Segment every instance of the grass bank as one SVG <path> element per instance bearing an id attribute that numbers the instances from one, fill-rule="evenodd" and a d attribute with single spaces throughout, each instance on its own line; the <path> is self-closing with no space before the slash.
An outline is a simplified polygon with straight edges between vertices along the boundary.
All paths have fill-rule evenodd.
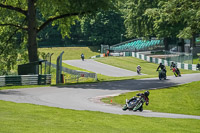
<path id="1" fill-rule="evenodd" d="M 158 64 L 148 62 L 137 58 L 131 57 L 107 57 L 105 58 L 97 58 L 96 61 L 110 65 L 125 69 L 136 72 L 136 68 L 139 64 L 142 68 L 142 71 L 140 72 L 147 75 L 143 75 L 137 76 L 129 77 L 129 79 L 136 79 L 147 78 L 158 77 L 158 72 L 156 72 L 156 70 L 158 66 Z M 199 73 L 200 71 L 196 71 L 180 69 L 181 73 L 182 74 Z M 167 76 L 171 76 L 173 75 L 172 71 L 169 66 L 166 67 L 167 71 Z"/>
<path id="2" fill-rule="evenodd" d="M 158 77 L 158 73 L 156 71 L 157 66 L 158 68 L 158 64 L 156 64 L 145 61 L 132 57 L 107 57 L 103 58 L 98 58 L 94 60 L 107 64 L 122 68 L 133 71 L 137 71 L 136 70 L 137 65 L 141 65 L 142 69 L 142 73 L 147 74 L 145 75 L 139 76 L 119 77 L 112 77 L 99 74 L 97 74 L 97 77 L 99 81 L 111 81 L 118 80 L 135 79 L 150 78 L 154 77 Z M 62 51 L 64 51 L 63 58 L 63 60 L 69 60 L 76 59 L 80 59 L 81 52 L 82 53 L 84 53 L 86 59 L 90 58 L 92 56 L 100 54 L 98 51 L 99 48 L 95 47 L 59 47 L 55 48 L 40 48 L 39 50 L 40 52 L 49 53 L 54 53 L 54 55 L 52 57 L 52 62 L 55 63 L 57 58 Z M 63 63 L 63 66 L 68 68 L 70 69 L 88 72 L 92 72 L 77 67 L 71 66 L 67 64 Z M 181 73 L 184 74 L 193 73 L 197 73 L 194 71 L 181 69 Z M 169 76 L 174 74 L 169 69 L 169 67 L 168 66 L 167 69 L 167 75 Z"/>
<path id="3" fill-rule="evenodd" d="M 15 89 L 19 89 L 26 88 L 32 88 L 41 87 L 45 87 L 49 85 L 25 85 L 23 86 L 10 86 L 0 87 L 0 90 Z"/>
<path id="4" fill-rule="evenodd" d="M 150 102 L 149 106 L 145 106 L 144 104 L 144 109 L 147 110 L 151 110 L 155 112 L 161 112 L 174 113 L 181 114 L 196 115 L 200 116 L 200 81 L 196 81 L 198 82 L 194 82 L 178 86 L 155 90 L 149 90 L 150 92 L 150 97 L 149 95 Z M 129 99 L 134 96 L 136 96 L 137 93 L 141 93 L 145 91 L 135 91 L 137 92 L 132 92 L 119 95 L 120 96 L 105 98 L 101 100 L 107 103 L 109 103 L 112 98 L 112 104 L 118 104 L 122 105 L 125 104 L 125 99 Z"/>
<path id="5" fill-rule="evenodd" d="M 50 107 L 29 104 L 15 103 L 10 102 L 0 101 L 0 118 L 1 116 L 0 123 L 1 127 L 0 132 L 5 133 L 15 132 L 16 133 L 35 133 L 39 132 L 41 133 L 45 132 L 52 133 L 83 133 L 116 133 L 120 133 L 137 132 L 141 133 L 148 132 L 157 133 L 164 132 L 189 133 L 187 132 L 194 133 L 199 132 L 200 128 L 199 126 L 200 122 L 199 120 L 191 119 L 180 119 L 158 118 L 152 118 L 136 116 L 122 115 L 118 115 L 99 112 L 85 111 L 80 111 Z"/>
<path id="6" fill-rule="evenodd" d="M 98 49 L 101 49 L 97 47 L 54 47 L 52 48 L 39 48 L 38 50 L 40 53 L 43 52 L 47 54 L 48 53 L 55 53 L 52 56 L 52 62 L 55 63 L 56 63 L 57 58 L 63 50 L 64 52 L 64 53 L 62 57 L 63 60 L 70 60 L 81 59 L 81 54 L 83 53 L 85 57 L 85 59 L 88 59 L 93 56 L 101 54 L 98 51 Z"/>

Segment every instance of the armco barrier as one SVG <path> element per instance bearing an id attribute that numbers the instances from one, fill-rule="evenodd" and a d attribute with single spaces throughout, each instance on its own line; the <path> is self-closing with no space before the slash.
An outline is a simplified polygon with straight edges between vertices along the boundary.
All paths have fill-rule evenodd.
<path id="1" fill-rule="evenodd" d="M 158 63 L 156 64 L 162 63 L 166 66 L 170 66 L 172 61 L 165 60 L 164 59 L 149 57 L 151 56 L 146 56 L 143 54 L 138 53 L 140 52 L 123 52 L 123 56 L 130 56 L 138 58 L 144 60 L 149 61 L 147 62 Z M 177 67 L 183 69 L 196 71 L 197 70 L 196 65 L 197 64 L 186 64 L 178 62 L 173 61 L 173 62 L 177 64 Z M 96 58 L 95 56 L 92 58 Z"/>
<path id="2" fill-rule="evenodd" d="M 0 86 L 7 86 L 22 85 L 42 85 L 51 84 L 51 75 L 47 74 L 45 75 L 12 75 L 0 76 Z"/>
<path id="3" fill-rule="evenodd" d="M 132 52 L 132 57 L 135 57 L 140 59 L 145 60 L 149 62 L 155 63 L 157 64 L 162 63 L 167 66 L 170 66 L 172 61 L 163 60 L 165 59 L 155 58 L 147 56 L 144 55 L 139 53 L 140 52 Z M 173 60 L 173 62 L 177 64 L 177 67 L 183 69 L 196 71 L 197 70 L 196 65 L 197 64 L 186 64 L 178 62 L 174 62 Z"/>
<path id="4" fill-rule="evenodd" d="M 96 73 L 92 73 L 80 71 L 74 70 L 64 67 L 62 67 L 62 71 L 73 75 L 84 75 L 84 77 L 89 78 L 93 78 L 96 82 L 97 78 L 97 74 Z M 55 64 L 51 64 L 52 67 L 56 68 L 57 65 Z M 46 63 L 49 64 L 49 62 Z"/>

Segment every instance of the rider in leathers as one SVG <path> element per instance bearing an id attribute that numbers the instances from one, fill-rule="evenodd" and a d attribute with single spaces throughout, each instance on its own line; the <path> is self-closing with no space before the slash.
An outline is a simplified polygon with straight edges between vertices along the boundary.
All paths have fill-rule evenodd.
<path id="1" fill-rule="evenodd" d="M 149 103 L 149 98 L 148 97 L 150 93 L 148 92 L 150 91 L 146 91 L 143 93 L 139 93 L 135 95 L 142 97 L 140 98 L 144 98 L 145 101 L 142 102 L 146 102 L 146 105 L 150 104 Z M 128 102 L 128 103 L 133 100 L 136 100 L 136 97 L 135 96 L 131 98 Z"/>

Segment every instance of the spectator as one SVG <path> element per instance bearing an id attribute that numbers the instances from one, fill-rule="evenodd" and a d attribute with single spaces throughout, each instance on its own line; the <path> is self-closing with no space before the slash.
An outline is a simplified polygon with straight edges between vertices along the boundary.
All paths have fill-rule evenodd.
<path id="1" fill-rule="evenodd" d="M 109 50 L 107 50 L 107 56 L 109 56 Z"/>

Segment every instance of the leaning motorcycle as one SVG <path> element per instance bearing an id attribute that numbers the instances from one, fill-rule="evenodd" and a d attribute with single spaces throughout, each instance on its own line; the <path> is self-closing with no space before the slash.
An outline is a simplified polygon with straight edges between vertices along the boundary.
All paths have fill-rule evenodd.
<path id="1" fill-rule="evenodd" d="M 179 70 L 178 72 L 177 68 L 173 67 L 175 68 L 172 68 L 172 72 L 174 73 L 175 77 L 181 76 Z"/>
<path id="2" fill-rule="evenodd" d="M 126 100 L 126 104 L 123 106 L 122 110 L 126 111 L 127 109 L 130 110 L 137 111 L 138 109 L 141 113 L 143 110 L 143 103 L 145 102 L 144 98 L 140 97 L 134 97 L 130 102 L 127 98 Z"/>
<path id="3" fill-rule="evenodd" d="M 141 73 L 141 68 L 137 68 L 137 74 L 141 75 L 139 74 L 141 74 L 140 71 Z"/>

